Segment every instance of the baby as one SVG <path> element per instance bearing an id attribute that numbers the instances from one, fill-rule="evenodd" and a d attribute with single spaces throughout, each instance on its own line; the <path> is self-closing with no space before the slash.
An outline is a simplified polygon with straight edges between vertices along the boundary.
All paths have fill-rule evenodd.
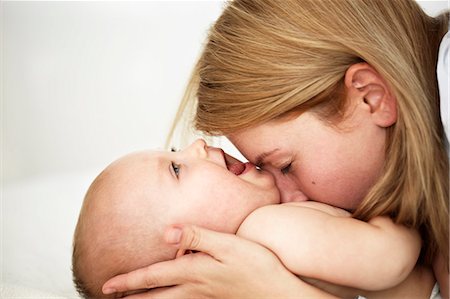
<path id="1" fill-rule="evenodd" d="M 259 243 L 273 251 L 290 271 L 299 276 L 370 291 L 387 289 L 397 285 L 406 279 L 417 262 L 422 242 L 417 232 L 396 224 L 386 217 L 376 217 L 367 223 L 351 218 L 349 212 L 315 202 L 296 202 L 280 204 L 280 196 L 272 175 L 265 171 L 259 170 L 251 163 L 241 163 L 217 148 L 208 147 L 203 140 L 199 140 L 181 152 L 140 152 L 128 155 L 111 164 L 94 180 L 87 193 L 80 214 L 74 238 L 73 263 L 74 282 L 80 294 L 86 298 L 108 298 L 101 291 L 102 285 L 113 276 L 161 261 L 173 259 L 176 255 L 176 249 L 166 244 L 163 238 L 164 229 L 173 224 L 193 224 L 217 231 L 236 234 Z"/>

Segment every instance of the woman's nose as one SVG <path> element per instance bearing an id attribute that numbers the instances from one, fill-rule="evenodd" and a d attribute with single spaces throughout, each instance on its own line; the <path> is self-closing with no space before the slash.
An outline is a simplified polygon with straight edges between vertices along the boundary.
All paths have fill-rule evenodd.
<path id="1" fill-rule="evenodd" d="M 309 200 L 307 196 L 297 188 L 292 188 L 288 189 L 284 188 L 286 189 L 280 189 L 281 201 L 281 203 L 292 202 L 298 202 L 305 201 Z"/>
<path id="2" fill-rule="evenodd" d="M 282 175 L 279 170 L 274 172 L 271 171 L 275 178 L 275 182 L 280 192 L 281 202 L 283 203 L 290 202 L 294 202 L 307 201 L 308 197 L 301 191 L 299 186 L 297 182 L 291 178 L 284 175 Z"/>

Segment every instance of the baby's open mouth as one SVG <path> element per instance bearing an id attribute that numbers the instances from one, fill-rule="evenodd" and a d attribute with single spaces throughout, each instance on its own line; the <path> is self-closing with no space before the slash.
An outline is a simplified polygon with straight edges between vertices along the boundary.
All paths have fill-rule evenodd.
<path id="1" fill-rule="evenodd" d="M 224 157 L 226 166 L 228 170 L 237 176 L 238 176 L 249 171 L 254 168 L 256 169 L 255 165 L 250 162 L 246 162 L 244 163 L 233 157 L 225 153 L 224 152 Z"/>
<path id="2" fill-rule="evenodd" d="M 240 162 L 235 163 L 230 165 L 227 165 L 228 170 L 236 175 L 239 175 L 243 173 L 245 169 L 246 168 L 244 163 Z"/>
<path id="3" fill-rule="evenodd" d="M 227 169 L 234 174 L 238 176 L 244 172 L 246 168 L 246 163 L 244 163 L 233 157 L 225 153 L 224 154 L 224 158 Z"/>

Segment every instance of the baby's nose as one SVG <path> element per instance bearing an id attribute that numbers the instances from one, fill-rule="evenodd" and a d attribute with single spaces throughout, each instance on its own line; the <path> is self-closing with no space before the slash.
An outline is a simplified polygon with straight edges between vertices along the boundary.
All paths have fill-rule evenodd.
<path id="1" fill-rule="evenodd" d="M 190 150 L 198 154 L 204 155 L 207 154 L 207 147 L 206 142 L 202 139 L 197 139 L 196 141 L 192 143 L 189 147 Z"/>

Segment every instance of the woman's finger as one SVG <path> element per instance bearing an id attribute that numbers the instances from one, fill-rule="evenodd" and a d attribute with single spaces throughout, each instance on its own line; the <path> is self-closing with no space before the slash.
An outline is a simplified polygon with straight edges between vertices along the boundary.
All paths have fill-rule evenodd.
<path id="1" fill-rule="evenodd" d="M 233 254 L 233 244 L 239 239 L 235 235 L 215 232 L 195 226 L 187 225 L 170 227 L 165 234 L 166 242 L 174 245 L 179 248 L 179 252 L 190 251 L 199 251 L 198 253 L 185 255 L 174 260 L 157 263 L 125 274 L 119 275 L 111 279 L 104 284 L 102 290 L 106 294 L 142 289 L 149 289 L 162 287 L 188 284 L 197 277 L 204 277 L 211 274 L 208 270 L 214 272 L 214 263 L 220 263 L 227 258 L 232 259 L 236 257 Z M 240 242 L 250 243 L 251 242 L 241 239 Z"/>
<path id="2" fill-rule="evenodd" d="M 131 295 L 125 297 L 123 298 L 130 299 L 178 299 L 176 298 L 185 299 L 186 297 L 186 293 L 183 289 L 183 286 L 176 286 L 172 287 L 167 287 L 159 288 L 147 291 L 147 292 Z"/>
<path id="3" fill-rule="evenodd" d="M 229 252 L 233 247 L 231 246 L 232 242 L 236 237 L 235 235 L 222 233 L 217 232 L 192 225 L 185 225 L 181 226 L 175 226 L 171 227 L 166 231 L 165 236 L 167 242 L 176 246 L 179 248 L 179 252 L 183 252 L 187 250 L 191 250 L 203 252 L 208 254 L 217 260 L 221 262 L 224 256 L 223 253 L 229 254 Z"/>
<path id="4" fill-rule="evenodd" d="M 186 273 L 180 273 L 180 269 L 189 269 L 192 259 L 199 259 L 207 257 L 201 254 L 196 254 L 194 255 L 187 255 L 177 259 L 158 263 L 123 274 L 116 276 L 109 280 L 103 285 L 102 290 L 104 294 L 108 294 L 143 289 L 147 289 L 170 286 L 182 284 L 188 281 L 191 276 Z"/>

